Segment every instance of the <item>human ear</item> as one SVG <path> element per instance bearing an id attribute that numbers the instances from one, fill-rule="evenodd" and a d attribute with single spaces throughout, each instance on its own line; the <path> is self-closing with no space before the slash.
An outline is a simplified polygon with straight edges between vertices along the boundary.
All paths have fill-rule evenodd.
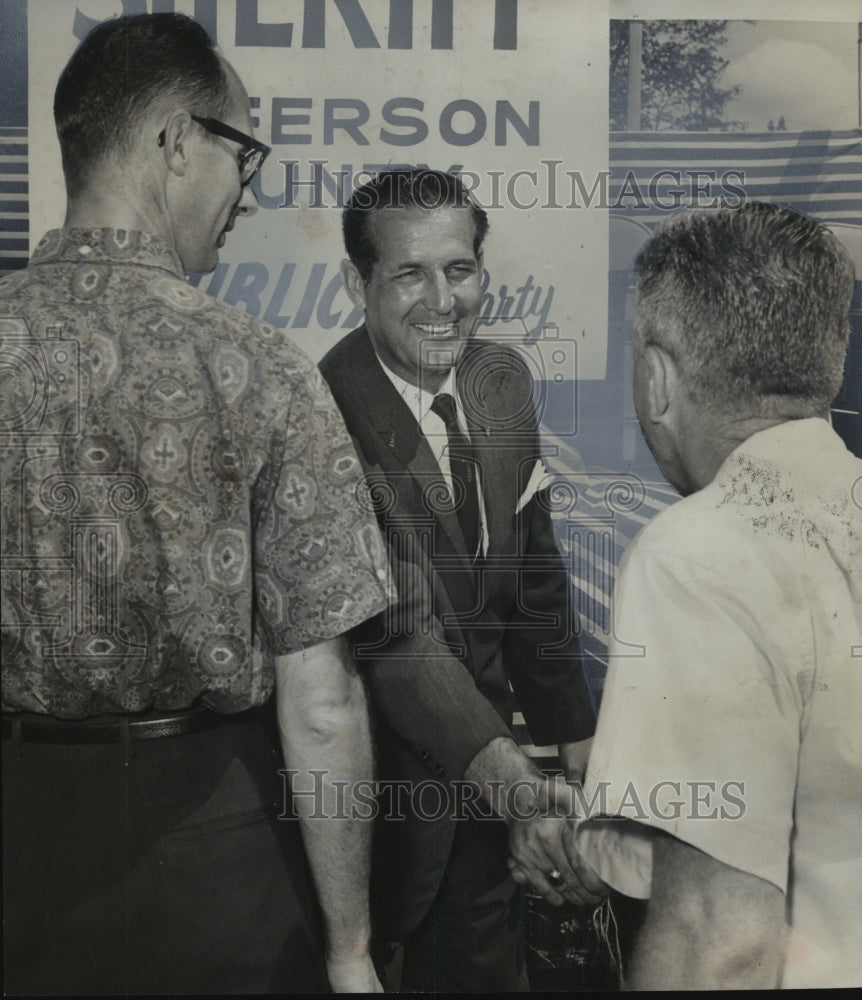
<path id="1" fill-rule="evenodd" d="M 158 144 L 162 150 L 164 161 L 169 171 L 178 176 L 184 176 L 189 167 L 189 143 L 192 121 L 188 111 L 182 109 L 174 112 L 170 115 L 158 137 Z"/>
<path id="2" fill-rule="evenodd" d="M 662 423 L 666 421 L 677 393 L 678 375 L 676 364 L 673 358 L 665 349 L 654 343 L 643 347 L 643 361 L 646 373 L 646 388 L 647 416 L 653 423 Z"/>
<path id="3" fill-rule="evenodd" d="M 362 278 L 355 264 L 350 259 L 344 259 L 341 264 L 341 274 L 345 288 L 353 304 L 359 308 L 364 309 L 366 304 L 365 299 L 365 282 Z"/>

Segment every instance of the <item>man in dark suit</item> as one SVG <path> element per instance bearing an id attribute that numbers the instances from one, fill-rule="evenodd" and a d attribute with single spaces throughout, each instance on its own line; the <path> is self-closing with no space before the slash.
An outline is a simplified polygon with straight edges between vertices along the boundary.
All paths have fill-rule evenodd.
<path id="1" fill-rule="evenodd" d="M 558 789 L 541 775 L 512 739 L 513 691 L 535 744 L 558 744 L 563 768 L 571 781 L 582 777 L 594 713 L 579 663 L 566 568 L 555 546 L 529 374 L 514 350 L 470 340 L 481 301 L 482 245 L 488 219 L 454 176 L 427 170 L 392 170 L 356 190 L 344 213 L 344 281 L 352 302 L 365 309 L 366 323 L 335 346 L 320 363 L 367 473 L 368 491 L 388 540 L 400 598 L 396 609 L 354 634 L 354 655 L 366 676 L 375 717 L 381 784 L 387 788 L 372 877 L 380 937 L 404 943 L 402 989 L 465 992 L 527 990 L 522 941 L 522 898 L 509 870 L 510 863 L 553 903 L 597 901 L 599 888 L 580 867 L 565 836 L 567 808 L 556 808 Z"/>

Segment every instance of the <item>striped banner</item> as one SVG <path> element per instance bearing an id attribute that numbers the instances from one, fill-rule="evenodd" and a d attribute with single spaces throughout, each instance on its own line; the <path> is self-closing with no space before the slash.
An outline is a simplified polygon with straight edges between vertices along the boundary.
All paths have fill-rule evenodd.
<path id="1" fill-rule="evenodd" d="M 665 220 L 673 211 L 683 208 L 709 208 L 724 200 L 737 205 L 741 198 L 781 203 L 827 223 L 862 225 L 862 130 L 822 131 L 747 133 L 611 133 L 609 146 L 610 172 L 608 191 L 609 208 L 651 226 Z"/>
<path id="2" fill-rule="evenodd" d="M 29 192 L 28 169 L 28 130 L 24 127 L 0 126 L 0 272 L 23 268 L 27 263 L 29 251 Z"/>

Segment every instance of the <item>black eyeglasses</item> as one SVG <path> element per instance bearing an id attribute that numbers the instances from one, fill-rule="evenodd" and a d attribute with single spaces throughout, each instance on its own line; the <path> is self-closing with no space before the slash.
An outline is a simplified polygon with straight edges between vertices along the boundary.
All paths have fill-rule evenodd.
<path id="1" fill-rule="evenodd" d="M 245 187 L 249 183 L 260 168 L 266 157 L 271 151 L 271 147 L 261 142 L 255 138 L 235 129 L 216 119 L 191 115 L 191 119 L 212 134 L 239 143 L 242 148 L 238 155 L 238 164 L 240 172 L 241 185 Z M 163 146 L 165 138 L 165 129 L 158 135 L 158 145 Z"/>

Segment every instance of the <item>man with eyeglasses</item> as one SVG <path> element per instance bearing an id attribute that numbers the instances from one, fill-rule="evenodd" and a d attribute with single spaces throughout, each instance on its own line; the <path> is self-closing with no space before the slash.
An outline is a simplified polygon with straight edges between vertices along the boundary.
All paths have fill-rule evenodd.
<path id="1" fill-rule="evenodd" d="M 237 216 L 255 210 L 251 181 L 269 149 L 252 137 L 247 90 L 200 26 L 178 14 L 115 18 L 95 28 L 71 58 L 55 90 L 55 114 L 67 187 L 66 225 L 42 238 L 26 270 L 0 281 L 3 664 L 4 968 L 6 990 L 21 994 L 237 994 L 380 990 L 369 954 L 368 821 L 351 820 L 354 786 L 372 776 L 366 705 L 342 633 L 386 608 L 392 584 L 376 521 L 357 501 L 358 461 L 337 410 L 311 362 L 275 330 L 187 285 L 183 273 L 210 271 Z M 286 800 L 285 760 L 295 788 L 315 793 Z"/>

